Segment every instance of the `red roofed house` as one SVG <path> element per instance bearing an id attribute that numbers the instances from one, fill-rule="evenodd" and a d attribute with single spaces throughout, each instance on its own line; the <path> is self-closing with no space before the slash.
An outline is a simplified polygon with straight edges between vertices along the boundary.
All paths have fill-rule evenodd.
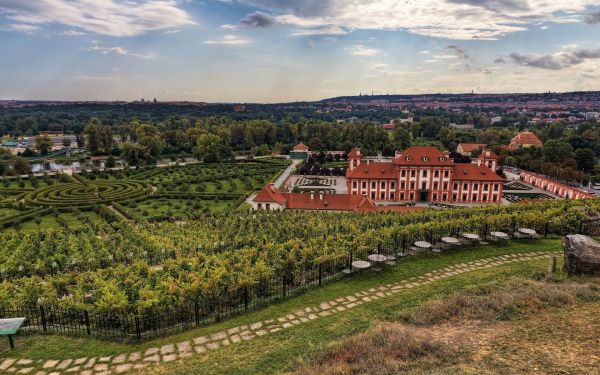
<path id="1" fill-rule="evenodd" d="M 456 149 L 456 152 L 462 155 L 471 156 L 474 151 L 477 151 L 482 149 L 486 147 L 487 146 L 486 144 L 468 143 L 459 143 Z"/>
<path id="2" fill-rule="evenodd" d="M 291 193 L 281 192 L 272 184 L 268 184 L 262 189 L 252 201 L 252 205 L 255 210 L 274 210 L 285 209 L 308 210 L 346 211 L 359 212 L 367 212 L 384 210 L 399 211 L 410 211 L 416 209 L 412 207 L 392 206 L 377 206 L 369 199 L 361 195 L 341 194 L 325 194 L 322 192 L 317 193 L 313 192 L 309 193 Z"/>
<path id="3" fill-rule="evenodd" d="M 290 157 L 291 159 L 295 159 L 306 160 L 308 156 L 309 152 L 309 147 L 302 143 L 298 143 L 300 144 L 295 145 L 290 153 Z"/>
<path id="4" fill-rule="evenodd" d="M 533 133 L 526 131 L 525 132 L 521 132 L 516 135 L 511 141 L 509 147 L 510 149 L 515 150 L 520 148 L 537 147 L 541 147 L 544 145 L 539 138 Z"/>
<path id="5" fill-rule="evenodd" d="M 387 162 L 363 162 L 360 150 L 356 149 L 349 154 L 349 162 L 347 175 L 348 191 L 353 195 L 363 195 L 374 201 L 412 201 L 454 203 L 500 203 L 503 189 L 503 178 L 497 175 L 494 169 L 487 167 L 488 163 L 493 166 L 494 155 L 489 152 L 479 164 L 457 164 L 445 153 L 432 146 L 413 146 L 395 156 L 391 163 Z"/>

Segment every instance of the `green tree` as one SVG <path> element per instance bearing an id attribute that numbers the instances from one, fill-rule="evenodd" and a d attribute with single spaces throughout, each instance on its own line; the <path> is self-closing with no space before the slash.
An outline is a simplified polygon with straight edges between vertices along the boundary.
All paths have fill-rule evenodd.
<path id="1" fill-rule="evenodd" d="M 544 144 L 543 149 L 543 156 L 546 161 L 559 163 L 564 161 L 564 160 L 573 156 L 573 150 L 571 145 L 565 142 L 556 140 L 550 140 Z"/>
<path id="2" fill-rule="evenodd" d="M 594 167 L 596 163 L 595 154 L 593 150 L 589 148 L 583 148 L 575 151 L 575 159 L 577 163 L 578 168 L 586 172 L 591 171 Z"/>
<path id="3" fill-rule="evenodd" d="M 51 140 L 47 135 L 42 135 L 44 136 L 39 136 L 35 138 L 36 145 L 36 149 L 43 155 L 48 154 L 48 153 L 51 149 L 53 145 L 52 141 Z"/>
<path id="4" fill-rule="evenodd" d="M 196 143 L 196 147 L 194 151 L 198 158 L 207 163 L 212 163 L 220 161 L 222 156 L 221 148 L 221 139 L 217 135 L 211 134 L 201 134 L 197 139 Z"/>

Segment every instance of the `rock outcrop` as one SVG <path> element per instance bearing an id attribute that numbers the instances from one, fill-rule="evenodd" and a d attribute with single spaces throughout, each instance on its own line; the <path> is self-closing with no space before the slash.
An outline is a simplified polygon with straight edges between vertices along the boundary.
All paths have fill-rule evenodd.
<path id="1" fill-rule="evenodd" d="M 573 235 L 568 235 L 563 239 L 564 257 L 564 270 L 570 275 L 589 275 L 600 276 L 600 243 L 587 236 L 577 234 Z"/>

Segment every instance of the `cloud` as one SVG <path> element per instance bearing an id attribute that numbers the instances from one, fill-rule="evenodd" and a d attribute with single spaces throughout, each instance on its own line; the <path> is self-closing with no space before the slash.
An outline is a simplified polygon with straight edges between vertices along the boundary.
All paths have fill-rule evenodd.
<path id="1" fill-rule="evenodd" d="M 452 45 L 448 45 L 444 48 L 451 50 L 454 50 L 459 56 L 465 59 L 469 59 L 470 57 L 466 49 L 460 46 L 455 44 L 450 44 Z"/>
<path id="2" fill-rule="evenodd" d="M 92 46 L 87 49 L 90 52 L 99 53 L 105 55 L 109 55 L 113 54 L 117 55 L 126 56 L 136 57 L 140 58 L 147 59 L 151 58 L 151 56 L 129 52 L 126 48 L 120 46 L 110 47 L 102 46 L 96 43 L 93 43 Z"/>
<path id="3" fill-rule="evenodd" d="M 240 38 L 234 35 L 225 35 L 222 39 L 214 40 L 208 40 L 204 42 L 204 44 L 223 45 L 242 45 L 250 43 L 248 40 Z"/>
<path id="4" fill-rule="evenodd" d="M 532 26 L 544 22 L 549 23 L 580 22 L 583 14 L 588 6 L 597 4 L 597 0 L 423 0 L 416 1 L 380 0 L 363 0 L 359 1 L 337 0 L 238 0 L 274 13 L 275 18 L 278 22 L 295 26 L 299 28 L 312 28 L 330 26 L 335 26 L 348 30 L 395 30 L 402 29 L 417 34 L 442 38 L 460 40 L 479 39 L 477 40 L 496 39 L 505 35 L 527 30 Z"/>
<path id="5" fill-rule="evenodd" d="M 336 26 L 327 25 L 327 26 L 299 29 L 290 34 L 293 36 L 306 36 L 327 35 L 344 35 L 349 33 L 346 29 Z"/>
<path id="6" fill-rule="evenodd" d="M 423 50 L 419 51 L 419 54 L 423 55 L 427 55 L 431 54 L 431 51 L 429 50 Z"/>
<path id="7" fill-rule="evenodd" d="M 505 64 L 506 62 L 506 61 L 503 57 L 499 57 L 494 60 L 494 63 L 499 64 Z"/>
<path id="8" fill-rule="evenodd" d="M 8 30 L 27 33 L 28 34 L 32 34 L 37 31 L 40 30 L 40 27 L 35 25 L 28 24 L 24 24 L 20 23 L 21 24 L 12 24 L 8 25 Z"/>
<path id="9" fill-rule="evenodd" d="M 65 30 L 60 32 L 59 31 L 58 35 L 65 36 L 80 36 L 87 35 L 83 32 L 82 32 L 75 30 Z"/>
<path id="10" fill-rule="evenodd" d="M 250 27 L 259 27 L 263 28 L 271 26 L 276 23 L 275 19 L 271 15 L 258 11 L 247 15 L 240 20 L 240 24 Z"/>
<path id="11" fill-rule="evenodd" d="M 226 30 L 237 31 L 239 28 L 239 26 L 230 24 L 224 24 L 220 26 L 220 29 Z"/>
<path id="12" fill-rule="evenodd" d="M 83 30 L 92 33 L 119 37 L 140 35 L 153 30 L 162 30 L 196 24 L 187 12 L 180 8 L 178 2 L 173 0 L 141 0 L 137 1 L 121 0 L 37 0 L 33 1 L 11 0 L 0 0 L 0 11 L 4 12 L 6 17 L 20 23 L 39 28 L 54 23 Z"/>
<path id="13" fill-rule="evenodd" d="M 554 54 L 547 54 L 543 55 L 535 54 L 527 54 L 525 55 L 514 52 L 509 55 L 512 62 L 516 65 L 549 70 L 559 70 L 571 67 L 582 63 L 587 60 L 600 59 L 600 49 L 576 49 L 569 48 Z"/>
<path id="14" fill-rule="evenodd" d="M 349 48 L 350 54 L 357 56 L 374 56 L 381 53 L 383 51 L 373 48 L 362 45 L 356 45 Z"/>
<path id="15" fill-rule="evenodd" d="M 592 12 L 594 13 L 590 13 L 586 14 L 585 19 L 585 21 L 586 23 L 591 25 L 600 24 L 600 12 Z"/>

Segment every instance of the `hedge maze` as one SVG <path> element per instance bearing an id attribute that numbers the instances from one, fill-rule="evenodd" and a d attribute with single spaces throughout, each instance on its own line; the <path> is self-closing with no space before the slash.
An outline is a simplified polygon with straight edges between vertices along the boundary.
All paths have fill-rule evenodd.
<path id="1" fill-rule="evenodd" d="M 153 190 L 152 186 L 149 182 L 133 181 L 97 181 L 83 184 L 79 183 L 68 183 L 37 190 L 26 194 L 24 198 L 27 205 L 34 206 L 75 207 L 86 207 L 86 206 L 133 200 L 145 198 L 151 194 Z"/>
<path id="2" fill-rule="evenodd" d="M 10 227 L 21 228 L 22 223 L 33 221 L 39 226 L 49 226 L 75 223 L 88 224 L 90 216 L 94 222 L 121 220 L 148 221 L 181 220 L 195 219 L 205 214 L 235 210 L 242 204 L 248 195 L 276 177 L 288 164 L 284 161 L 262 160 L 242 163 L 201 164 L 108 171 L 94 170 L 71 176 L 31 176 L 24 178 L 4 178 L 0 183 L 0 229 Z M 81 211 L 89 212 L 84 219 Z M 28 224 L 27 228 L 36 227 Z"/>

